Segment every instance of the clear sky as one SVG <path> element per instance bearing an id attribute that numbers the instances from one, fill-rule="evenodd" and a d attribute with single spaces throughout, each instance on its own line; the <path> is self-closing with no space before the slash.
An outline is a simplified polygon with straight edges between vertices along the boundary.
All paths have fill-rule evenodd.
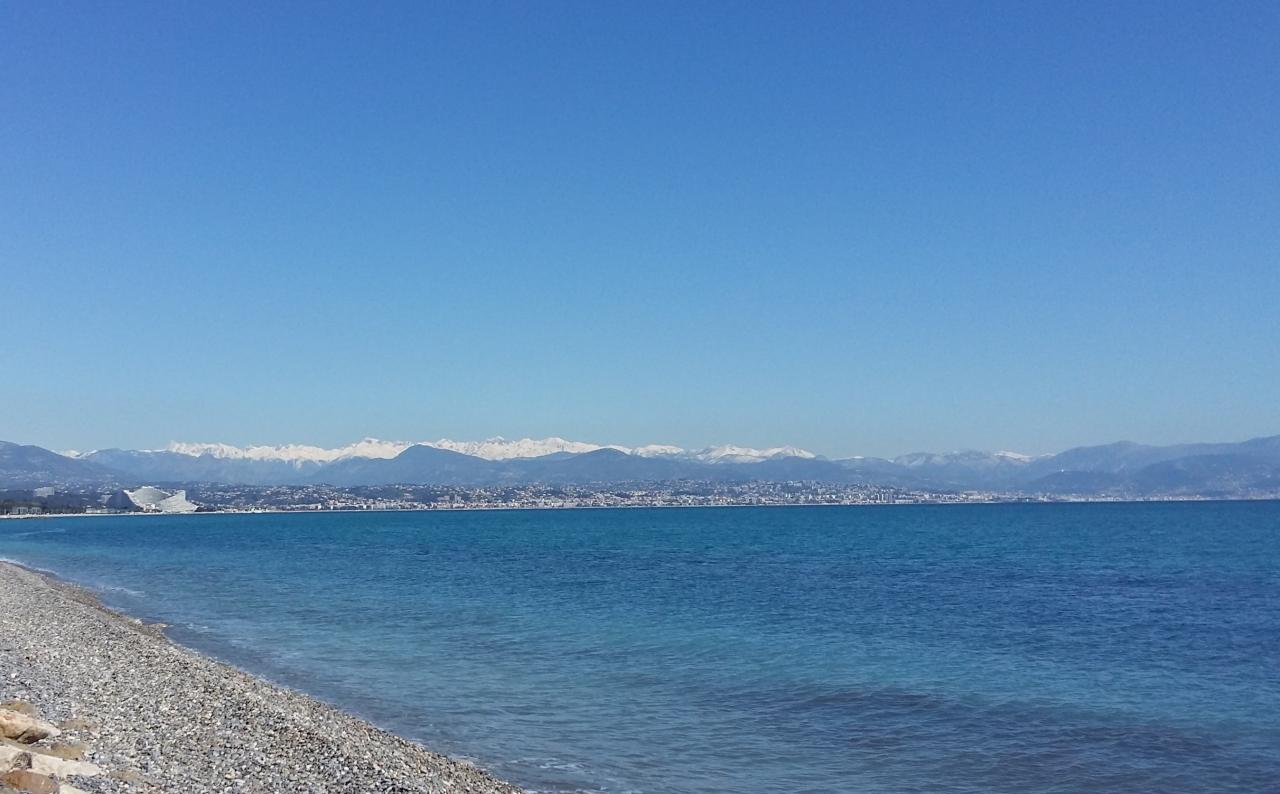
<path id="1" fill-rule="evenodd" d="M 558 436 L 609 443 L 800 445 L 831 456 L 974 448 L 1043 452 L 1103 441 L 1233 440 L 1280 432 L 1280 2 L 900 2 L 884 3 L 104 3 L 2 2 L 0 18 L 0 438 L 58 448 L 153 447 L 175 440 L 341 444 L 366 435 L 398 439 Z"/>

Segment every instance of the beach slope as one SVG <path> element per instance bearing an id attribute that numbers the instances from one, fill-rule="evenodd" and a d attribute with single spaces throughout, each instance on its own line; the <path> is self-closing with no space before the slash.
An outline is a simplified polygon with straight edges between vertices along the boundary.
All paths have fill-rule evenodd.
<path id="1" fill-rule="evenodd" d="M 23 709 L 59 726 L 61 733 L 29 745 L 0 739 L 0 774 L 15 766 L 26 768 L 10 781 L 35 780 L 34 771 L 55 769 L 54 783 L 89 792 L 434 792 L 513 794 L 519 790 L 470 765 L 439 755 L 307 696 L 277 686 L 173 644 L 159 630 L 104 608 L 88 592 L 14 565 L 0 562 L 0 707 Z M 55 756 L 73 757 L 84 766 L 56 764 Z"/>

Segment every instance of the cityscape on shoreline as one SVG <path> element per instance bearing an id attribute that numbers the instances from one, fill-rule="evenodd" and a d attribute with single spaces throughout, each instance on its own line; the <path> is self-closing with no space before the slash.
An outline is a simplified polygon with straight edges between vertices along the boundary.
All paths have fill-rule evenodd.
<path id="1" fill-rule="evenodd" d="M 302 445 L 239 448 L 223 444 L 173 444 L 162 450 L 98 450 L 86 453 L 60 453 L 35 446 L 0 441 L 0 515 L 57 513 L 274 511 L 784 505 L 931 504 L 1013 502 L 1244 500 L 1280 498 L 1280 435 L 1235 442 L 1157 446 L 1120 442 L 1037 456 L 967 450 L 945 453 L 913 453 L 890 459 L 865 457 L 830 459 L 796 447 L 752 448 L 732 445 L 696 450 L 657 445 L 635 448 L 596 445 L 559 438 L 404 444 L 367 439 L 344 448 L 330 450 Z"/>
<path id="2" fill-rule="evenodd" d="M 245 486 L 197 484 L 171 491 L 151 487 L 105 492 L 88 489 L 65 491 L 50 489 L 0 491 L 0 517 L 55 515 L 274 513 L 626 508 L 844 506 L 1206 501 L 1280 500 L 1280 490 L 1232 497 L 1193 495 L 1128 496 L 1035 494 L 991 491 L 932 491 L 869 485 L 846 485 L 811 482 L 754 482 L 729 484 L 704 481 L 622 483 L 605 486 L 575 485 L 536 485 L 472 488 L 449 486 Z M 187 509 L 166 509 L 163 503 L 176 497 Z M 147 501 L 138 494 L 159 495 L 158 501 Z"/>

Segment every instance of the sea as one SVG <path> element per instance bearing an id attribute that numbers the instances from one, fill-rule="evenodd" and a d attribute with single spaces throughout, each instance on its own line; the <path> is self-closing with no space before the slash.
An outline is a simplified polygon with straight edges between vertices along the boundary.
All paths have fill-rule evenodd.
<path id="1" fill-rule="evenodd" d="M 91 588 L 111 607 L 166 625 L 173 640 L 279 683 L 302 690 L 439 751 L 464 757 L 534 792 L 1019 792 L 1280 792 L 1280 502 L 1145 503 L 567 510 L 78 517 L 0 522 L 0 555 Z"/>

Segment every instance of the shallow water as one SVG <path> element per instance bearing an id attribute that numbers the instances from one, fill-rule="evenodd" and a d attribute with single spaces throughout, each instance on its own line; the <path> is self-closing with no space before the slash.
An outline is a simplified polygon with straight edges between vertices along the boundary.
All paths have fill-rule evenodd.
<path id="1" fill-rule="evenodd" d="M 0 554 L 89 585 L 114 607 L 171 625 L 175 639 L 283 683 L 302 689 L 443 751 L 475 759 L 496 773 L 539 792 L 1255 792 L 1280 790 L 1280 503 L 1223 503 L 602 510 L 70 518 L 0 522 Z"/>

